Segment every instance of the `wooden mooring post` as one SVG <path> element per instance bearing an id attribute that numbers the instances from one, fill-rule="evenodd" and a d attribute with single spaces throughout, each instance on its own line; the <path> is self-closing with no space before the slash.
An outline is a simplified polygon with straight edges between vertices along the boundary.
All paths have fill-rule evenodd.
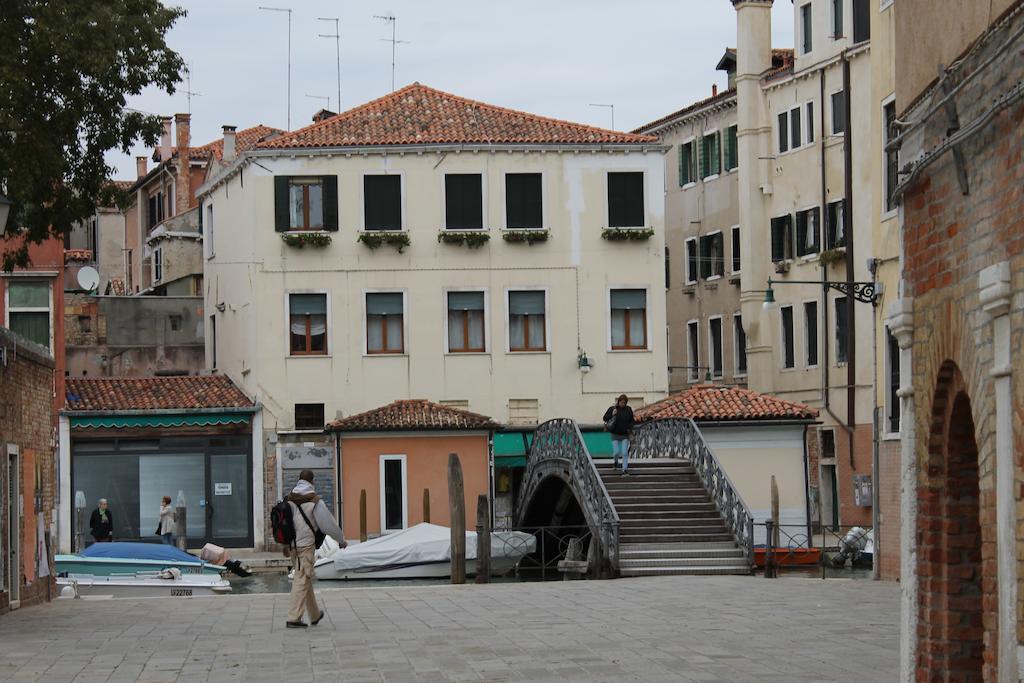
<path id="1" fill-rule="evenodd" d="M 491 556 L 491 530 L 489 506 L 487 494 L 479 494 L 477 502 L 477 520 L 476 525 L 477 541 L 476 570 L 475 583 L 482 584 L 490 582 Z"/>
<path id="2" fill-rule="evenodd" d="M 359 534 L 360 542 L 365 542 L 367 539 L 367 501 L 366 490 L 362 489 L 360 493 L 359 506 Z"/>
<path id="3" fill-rule="evenodd" d="M 765 569 L 764 574 L 765 578 L 777 578 L 778 572 L 776 557 L 776 550 L 779 540 L 778 520 L 779 516 L 779 494 L 776 479 L 773 474 L 770 481 L 771 499 L 771 519 L 766 522 L 766 540 Z"/>
<path id="4" fill-rule="evenodd" d="M 430 523 L 430 492 L 428 488 L 424 488 L 423 493 L 423 523 Z"/>
<path id="5" fill-rule="evenodd" d="M 451 584 L 464 584 L 466 579 L 465 565 L 466 543 L 466 525 L 463 476 L 460 459 L 456 453 L 450 453 L 448 464 L 448 478 L 451 542 L 450 541 L 451 569 Z"/>

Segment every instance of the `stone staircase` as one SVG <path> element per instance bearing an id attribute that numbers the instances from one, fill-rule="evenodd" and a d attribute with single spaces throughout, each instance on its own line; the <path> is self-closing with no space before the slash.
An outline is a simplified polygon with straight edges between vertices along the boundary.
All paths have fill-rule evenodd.
<path id="1" fill-rule="evenodd" d="M 620 518 L 619 543 L 619 567 L 621 576 L 667 575 L 672 574 L 750 574 L 750 567 L 714 506 L 695 470 L 685 459 L 648 459 L 631 462 L 628 476 L 624 476 L 614 469 L 610 459 L 594 461 Z"/>

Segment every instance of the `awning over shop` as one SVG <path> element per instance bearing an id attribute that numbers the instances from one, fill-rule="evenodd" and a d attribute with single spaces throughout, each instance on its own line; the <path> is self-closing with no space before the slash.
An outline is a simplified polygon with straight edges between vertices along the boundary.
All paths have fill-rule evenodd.
<path id="1" fill-rule="evenodd" d="M 198 413 L 192 414 L 121 415 L 97 416 L 70 416 L 70 424 L 72 428 L 119 428 L 202 426 L 233 424 L 249 424 L 251 417 L 251 413 L 222 413 L 206 414 Z"/>
<path id="2" fill-rule="evenodd" d="M 506 432 L 493 434 L 494 458 L 496 467 L 525 467 L 527 450 L 533 439 L 533 432 Z M 610 433 L 598 431 L 583 431 L 582 435 L 586 446 L 593 458 L 611 457 L 612 453 Z"/>

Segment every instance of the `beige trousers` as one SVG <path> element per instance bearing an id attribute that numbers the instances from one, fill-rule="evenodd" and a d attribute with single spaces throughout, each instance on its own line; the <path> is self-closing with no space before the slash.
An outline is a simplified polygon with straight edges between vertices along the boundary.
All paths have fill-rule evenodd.
<path id="1" fill-rule="evenodd" d="M 311 545 L 292 550 L 293 567 L 295 568 L 290 597 L 290 605 L 288 615 L 288 620 L 294 622 L 302 620 L 304 612 L 308 613 L 311 621 L 318 619 L 321 613 L 317 603 L 313 588 L 315 555 L 315 547 Z"/>

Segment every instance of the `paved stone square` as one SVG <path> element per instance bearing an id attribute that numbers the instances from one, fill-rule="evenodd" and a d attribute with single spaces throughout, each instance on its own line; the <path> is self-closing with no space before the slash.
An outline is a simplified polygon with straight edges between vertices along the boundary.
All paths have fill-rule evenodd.
<path id="1" fill-rule="evenodd" d="M 274 594 L 185 599 L 58 601 L 0 616 L 0 681 L 465 681 L 699 681 L 703 682 L 894 681 L 898 667 L 898 584 L 867 581 L 681 576 L 574 582 L 378 588 L 331 588 L 321 582 L 319 593 L 329 615 L 317 628 L 285 630 L 287 595 Z"/>

